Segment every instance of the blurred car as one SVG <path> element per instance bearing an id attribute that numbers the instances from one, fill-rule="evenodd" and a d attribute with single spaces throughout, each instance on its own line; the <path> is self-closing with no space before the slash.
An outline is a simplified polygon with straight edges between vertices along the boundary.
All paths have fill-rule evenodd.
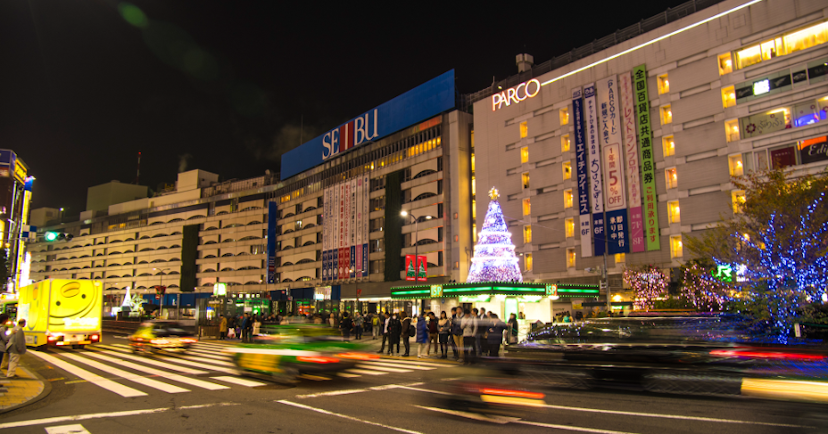
<path id="1" fill-rule="evenodd" d="M 252 343 L 239 345 L 233 348 L 225 349 L 225 353 L 232 354 L 234 363 L 243 375 L 266 378 L 285 383 L 296 383 L 300 377 L 310 378 L 335 376 L 339 372 L 356 367 L 358 363 L 378 358 L 378 356 L 361 351 L 364 345 L 344 341 L 341 337 L 335 335 L 335 330 L 323 325 L 309 324 L 292 324 L 266 327 L 262 328 L 259 335 L 255 336 Z"/>
<path id="2" fill-rule="evenodd" d="M 155 351 L 174 352 L 184 352 L 188 351 L 191 345 L 197 342 L 197 340 L 192 333 L 188 332 L 176 321 L 161 320 L 153 320 L 141 324 L 135 333 L 129 337 L 130 345 L 134 352 L 151 352 Z"/>

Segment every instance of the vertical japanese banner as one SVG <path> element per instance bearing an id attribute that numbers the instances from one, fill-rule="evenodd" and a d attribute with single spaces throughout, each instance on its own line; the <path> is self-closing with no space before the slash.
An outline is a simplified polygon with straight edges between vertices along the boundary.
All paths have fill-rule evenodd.
<path id="1" fill-rule="evenodd" d="M 368 277 L 370 265 L 369 258 L 369 250 L 370 218 L 370 179 L 368 174 L 363 174 L 363 214 L 364 218 L 360 221 L 363 228 L 363 241 L 362 239 L 363 247 L 363 277 Z"/>
<path id="2" fill-rule="evenodd" d="M 603 185 L 602 181 L 599 136 L 599 128 L 596 109 L 595 83 L 588 85 L 584 87 L 586 131 L 588 162 L 587 170 L 589 179 L 590 197 L 592 216 L 594 248 L 593 252 L 596 257 L 605 254 Z"/>
<path id="3" fill-rule="evenodd" d="M 276 202 L 272 201 L 268 203 L 268 218 L 267 241 L 267 283 L 275 283 L 276 269 L 276 253 L 277 233 L 276 229 L 278 220 L 278 203 Z"/>
<path id="4" fill-rule="evenodd" d="M 362 223 L 363 219 L 368 217 L 363 215 L 363 179 L 360 175 L 356 180 L 356 192 L 355 196 L 356 200 L 355 214 L 356 216 L 355 223 L 355 252 L 354 261 L 355 277 L 362 277 L 363 262 L 362 258 L 363 242 L 363 228 Z"/>
<path id="5" fill-rule="evenodd" d="M 349 237 L 348 241 L 349 253 L 349 277 L 354 279 L 357 267 L 355 263 L 356 255 L 356 229 L 358 221 L 357 218 L 357 197 L 356 193 L 357 187 L 357 179 L 353 178 L 350 182 L 350 195 L 349 220 L 350 224 L 349 229 Z"/>
<path id="6" fill-rule="evenodd" d="M 327 239 L 326 234 L 328 233 L 327 229 L 328 221 L 329 221 L 327 211 L 328 213 L 328 190 L 323 188 L 322 217 L 322 229 L 321 233 L 322 241 L 322 268 L 321 273 L 323 281 L 327 281 Z"/>
<path id="7" fill-rule="evenodd" d="M 334 215 L 334 221 L 333 234 L 334 238 L 332 248 L 333 253 L 332 262 L 332 279 L 336 280 L 340 279 L 340 267 L 339 258 L 341 238 L 340 218 L 341 214 L 340 193 L 341 184 L 338 184 L 333 187 L 334 205 L 333 213 Z"/>
<path id="8" fill-rule="evenodd" d="M 340 228 L 340 279 L 347 279 L 348 265 L 348 251 L 347 238 L 349 222 L 348 215 L 349 208 L 348 197 L 349 184 L 347 181 L 340 184 L 340 191 L 341 195 L 340 200 L 340 217 L 341 221 Z"/>
<path id="9" fill-rule="evenodd" d="M 639 153 L 637 139 L 635 113 L 635 105 L 632 75 L 630 71 L 619 76 L 620 96 L 621 94 L 622 128 L 625 158 L 626 174 L 629 208 L 631 252 L 636 253 L 645 251 L 644 236 L 644 225 L 641 204 L 641 184 L 640 180 Z"/>
<path id="10" fill-rule="evenodd" d="M 626 207 L 622 149 L 621 120 L 618 104 L 617 80 L 615 75 L 597 82 L 600 114 L 600 128 L 602 141 L 603 169 L 605 187 L 606 209 L 605 217 L 607 221 L 605 227 L 608 239 L 608 254 L 629 253 L 627 240 Z"/>
<path id="11" fill-rule="evenodd" d="M 578 202 L 580 223 L 581 257 L 589 257 L 593 256 L 592 235 L 589 202 L 588 177 L 586 146 L 584 138 L 583 109 L 582 92 L 580 87 L 574 89 L 572 94 L 573 102 L 574 133 L 576 152 L 576 171 L 578 190 Z"/>
<path id="12" fill-rule="evenodd" d="M 655 180 L 655 170 L 652 152 L 652 135 L 650 118 L 646 68 L 644 64 L 633 69 L 636 95 L 637 122 L 640 145 L 640 154 L 643 193 L 643 208 L 645 236 L 648 251 L 660 250 L 660 233 L 658 220 L 657 199 Z"/>

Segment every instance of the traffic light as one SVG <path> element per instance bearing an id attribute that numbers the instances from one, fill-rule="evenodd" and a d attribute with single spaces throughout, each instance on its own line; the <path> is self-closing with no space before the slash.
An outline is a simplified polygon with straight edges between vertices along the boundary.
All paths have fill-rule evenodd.
<path id="1" fill-rule="evenodd" d="M 72 239 L 74 235 L 61 232 L 51 231 L 47 231 L 44 235 L 44 240 L 48 242 L 52 242 L 60 240 L 64 240 L 68 241 Z"/>

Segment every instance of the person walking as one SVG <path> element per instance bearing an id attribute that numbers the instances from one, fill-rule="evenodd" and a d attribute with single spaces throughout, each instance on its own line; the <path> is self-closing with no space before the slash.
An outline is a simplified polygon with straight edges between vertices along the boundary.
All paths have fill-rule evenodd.
<path id="1" fill-rule="evenodd" d="M 436 355 L 438 351 L 438 332 L 439 334 L 438 320 L 433 312 L 429 312 L 428 317 L 427 325 L 428 329 L 428 340 L 427 355 L 430 355 L 431 350 L 433 345 L 434 351 Z"/>
<path id="2" fill-rule="evenodd" d="M 9 318 L 7 314 L 0 314 L 0 369 L 5 369 L 8 367 L 10 360 L 10 355 L 6 349 L 6 348 L 11 336 L 11 331 L 7 325 Z"/>
<path id="3" fill-rule="evenodd" d="M 381 348 L 377 353 L 383 353 L 385 348 L 386 342 L 388 342 L 389 337 L 388 334 L 388 328 L 390 317 L 386 312 L 379 317 L 382 336 Z M 390 341 L 389 343 L 389 351 L 390 349 Z"/>
<path id="4" fill-rule="evenodd" d="M 490 323 L 488 330 L 487 340 L 488 354 L 491 357 L 499 357 L 500 348 L 503 338 L 503 332 L 509 327 L 501 320 L 500 320 L 496 314 L 490 313 L 491 318 L 489 319 Z"/>
<path id="5" fill-rule="evenodd" d="M 396 344 L 396 354 L 399 355 L 400 351 L 400 339 L 402 331 L 402 322 L 398 319 L 397 314 L 393 314 L 387 321 L 388 347 L 388 355 L 393 355 L 393 348 Z"/>
<path id="6" fill-rule="evenodd" d="M 341 331 L 343 339 L 347 342 L 350 338 L 351 331 L 354 326 L 354 324 L 347 312 L 344 312 L 340 321 L 339 327 Z"/>
<path id="7" fill-rule="evenodd" d="M 516 344 L 518 340 L 518 332 L 519 328 L 517 318 L 514 312 L 510 316 L 508 323 L 508 331 L 507 344 Z"/>
<path id="8" fill-rule="evenodd" d="M 356 340 L 361 340 L 362 334 L 364 319 L 362 315 L 357 311 L 354 318 L 354 332 Z"/>
<path id="9" fill-rule="evenodd" d="M 219 326 L 220 336 L 219 335 L 220 340 L 225 340 L 227 333 L 227 326 L 228 328 L 227 319 L 222 314 L 220 317 L 220 322 Z"/>
<path id="10" fill-rule="evenodd" d="M 410 340 L 409 340 L 413 333 L 411 333 L 411 325 L 412 318 L 406 313 L 408 312 L 403 312 L 402 315 L 403 318 L 402 323 L 402 331 L 401 335 L 403 342 L 405 352 L 401 357 L 408 357 L 410 352 Z"/>
<path id="11" fill-rule="evenodd" d="M 485 325 L 480 324 L 480 327 L 476 327 L 475 331 L 474 342 L 475 346 L 474 351 L 476 356 L 479 357 L 483 355 L 484 351 L 482 350 L 483 342 L 485 342 L 484 336 L 486 329 Z M 479 324 L 481 319 L 484 318 L 484 314 L 480 312 L 477 308 L 472 308 L 472 316 L 477 322 Z M 484 308 L 481 312 L 485 312 Z"/>
<path id="12" fill-rule="evenodd" d="M 18 325 L 13 330 L 6 348 L 9 353 L 10 357 L 6 378 L 15 378 L 16 368 L 19 364 L 20 356 L 26 353 L 27 350 L 23 328 L 27 324 L 25 319 L 18 320 Z"/>
<path id="13" fill-rule="evenodd" d="M 452 316 L 451 323 L 451 330 L 454 353 L 455 357 L 453 360 L 463 362 L 464 360 L 464 353 L 462 321 L 464 316 L 463 309 L 458 307 L 455 314 Z"/>
<path id="14" fill-rule="evenodd" d="M 377 339 L 378 334 L 381 334 L 380 326 L 381 320 L 380 322 L 380 317 L 378 314 L 374 314 L 371 319 L 373 340 Z"/>
<path id="15" fill-rule="evenodd" d="M 439 340 L 441 352 L 441 358 L 447 359 L 447 354 L 449 343 L 448 344 L 449 339 L 451 326 L 451 322 L 448 318 L 445 311 L 442 311 L 439 321 L 437 322 L 438 326 L 439 334 Z"/>
<path id="16" fill-rule="evenodd" d="M 417 318 L 416 327 L 416 342 L 418 345 L 418 358 L 422 358 L 427 356 L 430 349 L 429 338 L 429 331 L 427 322 L 427 318 L 425 314 L 421 312 L 420 316 Z"/>
<path id="17" fill-rule="evenodd" d="M 242 315 L 239 326 L 240 327 L 241 335 L 241 341 L 243 342 L 247 342 L 247 335 L 246 333 L 248 320 L 248 316 L 246 313 Z"/>
<path id="18" fill-rule="evenodd" d="M 461 320 L 461 324 L 464 353 L 464 357 L 463 364 L 473 364 L 476 356 L 475 351 L 475 337 L 477 333 L 477 323 L 478 319 L 472 315 L 472 313 L 468 308 L 463 311 L 464 315 Z"/>

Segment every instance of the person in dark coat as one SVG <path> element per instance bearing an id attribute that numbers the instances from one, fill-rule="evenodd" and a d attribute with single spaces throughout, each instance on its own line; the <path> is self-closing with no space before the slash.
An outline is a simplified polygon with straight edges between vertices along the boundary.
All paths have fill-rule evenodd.
<path id="1" fill-rule="evenodd" d="M 405 352 L 402 356 L 407 357 L 409 356 L 410 348 L 410 340 L 409 340 L 411 336 L 410 331 L 411 319 L 407 313 L 403 312 L 402 314 L 403 318 L 402 323 L 402 332 L 401 334 Z"/>
<path id="2" fill-rule="evenodd" d="M 339 327 L 341 331 L 343 337 L 346 342 L 350 340 L 351 329 L 353 328 L 353 322 L 346 311 L 342 316 Z"/>
<path id="3" fill-rule="evenodd" d="M 487 340 L 488 355 L 491 357 L 499 357 L 500 346 L 503 339 L 503 332 L 508 328 L 507 324 L 500 320 L 496 314 L 492 313 L 490 319 L 482 321 L 489 321 Z"/>
<path id="4" fill-rule="evenodd" d="M 393 314 L 389 320 L 388 318 L 388 340 L 389 344 L 388 351 L 388 355 L 393 355 L 393 346 L 396 345 L 396 354 L 400 354 L 400 339 L 402 331 L 402 322 L 398 319 L 397 314 Z"/>

